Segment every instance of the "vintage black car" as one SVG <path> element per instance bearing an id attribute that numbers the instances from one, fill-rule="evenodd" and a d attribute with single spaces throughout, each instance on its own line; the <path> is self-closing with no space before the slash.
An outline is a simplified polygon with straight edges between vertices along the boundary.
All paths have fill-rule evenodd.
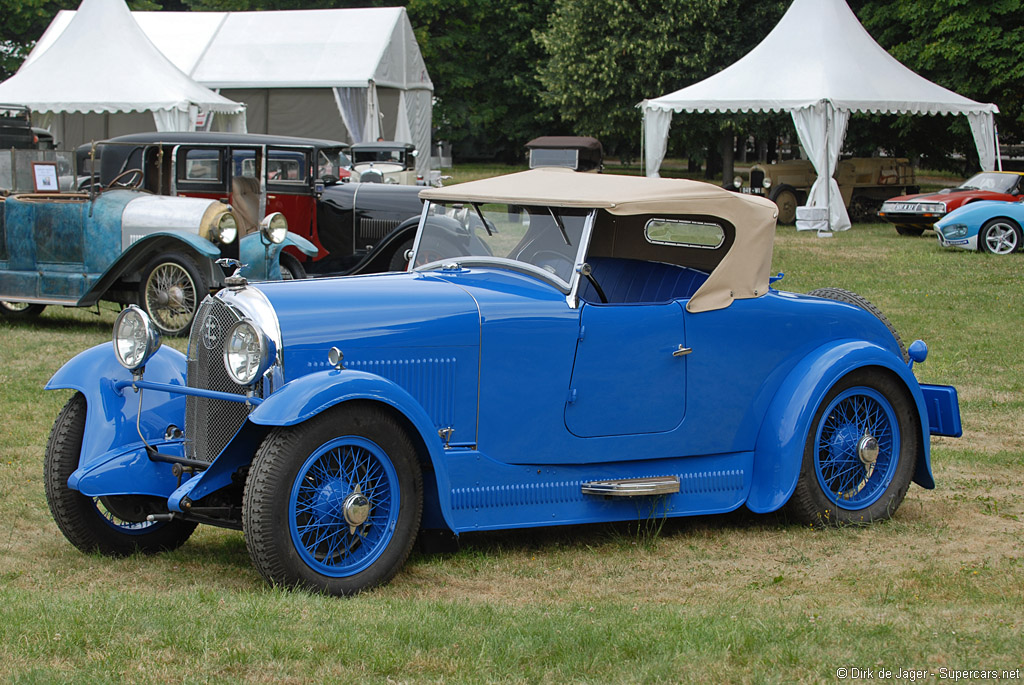
<path id="1" fill-rule="evenodd" d="M 553 167 L 569 168 L 578 171 L 594 171 L 601 172 L 603 168 L 603 146 L 597 138 L 576 136 L 542 136 L 529 141 L 526 145 L 528 151 L 530 168 Z"/>
<path id="2" fill-rule="evenodd" d="M 256 134 L 209 133 L 144 133 L 117 137 L 79 150 L 79 168 L 99 168 L 98 182 L 105 187 L 118 180 L 158 194 L 217 199 L 230 204 L 238 218 L 242 235 L 254 231 L 262 218 L 277 211 L 286 217 L 289 230 L 311 241 L 319 251 L 312 258 L 287 247 L 280 266 L 296 279 L 309 275 L 364 273 L 405 267 L 404 253 L 411 245 L 421 208 L 417 186 L 346 183 L 351 174 L 347 145 L 337 141 Z"/>
<path id="3" fill-rule="evenodd" d="M 30 109 L 20 105 L 0 104 L 0 149 L 27 149 L 36 147 L 38 139 L 31 125 Z"/>

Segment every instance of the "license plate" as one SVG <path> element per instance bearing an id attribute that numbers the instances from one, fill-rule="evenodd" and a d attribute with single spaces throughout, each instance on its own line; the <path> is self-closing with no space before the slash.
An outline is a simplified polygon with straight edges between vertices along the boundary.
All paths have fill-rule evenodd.
<path id="1" fill-rule="evenodd" d="M 892 212 L 907 212 L 920 213 L 919 205 L 912 203 L 888 203 L 886 209 Z"/>

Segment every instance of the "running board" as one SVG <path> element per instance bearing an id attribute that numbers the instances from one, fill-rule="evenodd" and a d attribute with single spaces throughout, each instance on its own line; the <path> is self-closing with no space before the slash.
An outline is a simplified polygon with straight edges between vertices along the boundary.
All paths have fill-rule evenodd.
<path id="1" fill-rule="evenodd" d="M 582 494 L 622 497 L 649 496 L 656 495 L 674 494 L 680 492 L 680 480 L 676 475 L 666 477 L 655 477 L 585 482 L 581 486 Z"/>

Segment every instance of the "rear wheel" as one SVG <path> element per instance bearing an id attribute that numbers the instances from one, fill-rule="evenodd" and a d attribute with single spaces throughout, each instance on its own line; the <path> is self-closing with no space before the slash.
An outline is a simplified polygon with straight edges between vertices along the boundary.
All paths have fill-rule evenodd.
<path id="1" fill-rule="evenodd" d="M 990 220 L 983 225 L 979 233 L 979 246 L 982 251 L 992 254 L 1003 255 L 1010 254 L 1021 248 L 1022 240 L 1021 227 L 1011 220 L 1004 218 L 997 218 Z"/>
<path id="2" fill-rule="evenodd" d="M 140 286 L 139 299 L 143 308 L 163 334 L 174 336 L 183 334 L 188 331 L 200 303 L 209 291 L 209 286 L 196 264 L 188 256 L 177 254 L 164 254 L 151 261 L 144 270 Z"/>
<path id="3" fill-rule="evenodd" d="M 909 358 L 905 344 L 895 327 L 882 311 L 865 298 L 853 292 L 844 289 L 832 287 L 827 287 L 810 291 L 808 295 L 815 296 L 855 305 L 867 311 L 880 320 L 892 334 L 898 345 L 904 362 L 908 362 Z"/>
<path id="4" fill-rule="evenodd" d="M 54 519 L 62 533 L 74 546 L 87 553 L 98 551 L 109 556 L 123 556 L 138 551 L 149 553 L 175 549 L 187 541 L 197 524 L 183 521 L 151 522 L 146 520 L 147 514 L 161 510 L 163 501 L 153 497 L 124 495 L 105 497 L 90 497 L 68 487 L 68 480 L 79 464 L 86 417 L 86 401 L 83 394 L 75 393 L 57 416 L 48 441 L 44 461 L 44 482 L 47 501 Z"/>
<path id="5" fill-rule="evenodd" d="M 335 595 L 353 594 L 388 581 L 401 568 L 410 552 L 419 528 L 422 509 L 422 476 L 414 448 L 403 428 L 385 411 L 369 405 L 356 404 L 332 409 L 300 425 L 275 429 L 260 446 L 248 477 L 244 494 L 243 523 L 248 550 L 255 566 L 269 582 L 286 586 L 297 586 Z"/>
<path id="6" fill-rule="evenodd" d="M 45 309 L 46 305 L 18 302 L 4 301 L 0 300 L 0 314 L 7 317 L 14 318 L 32 318 L 41 314 Z"/>
<path id="7" fill-rule="evenodd" d="M 889 375 L 874 369 L 860 369 L 841 379 L 825 396 L 819 405 L 807 436 L 799 480 L 789 506 L 796 515 L 808 523 L 835 524 L 869 522 L 891 517 L 900 505 L 909 487 L 916 462 L 918 439 L 912 403 L 903 387 Z"/>

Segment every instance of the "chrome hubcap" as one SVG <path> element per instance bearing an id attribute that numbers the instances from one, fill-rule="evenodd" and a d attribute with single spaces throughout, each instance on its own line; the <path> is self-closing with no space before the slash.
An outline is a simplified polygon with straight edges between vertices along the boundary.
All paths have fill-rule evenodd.
<path id="1" fill-rule="evenodd" d="M 365 523 L 369 517 L 370 513 L 370 504 L 368 498 L 361 493 L 359 485 L 356 484 L 352 493 L 346 497 L 343 506 L 343 514 L 346 522 L 349 526 L 350 534 L 355 534 L 357 528 Z"/>
<path id="2" fill-rule="evenodd" d="M 877 440 L 869 434 L 865 434 L 859 441 L 857 447 L 857 453 L 862 463 L 866 466 L 873 467 L 879 455 L 879 445 Z"/>
<path id="3" fill-rule="evenodd" d="M 1014 251 L 1017 246 L 1017 238 L 1015 230 L 1009 225 L 1000 223 L 993 226 L 985 233 L 985 240 L 990 251 L 997 254 L 1008 254 Z"/>

